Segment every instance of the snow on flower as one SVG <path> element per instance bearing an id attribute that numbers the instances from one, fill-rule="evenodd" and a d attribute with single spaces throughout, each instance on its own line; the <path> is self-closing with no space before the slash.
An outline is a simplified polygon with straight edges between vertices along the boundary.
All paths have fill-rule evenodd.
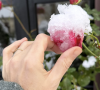
<path id="1" fill-rule="evenodd" d="M 84 60 L 84 62 L 82 64 L 83 67 L 87 69 L 91 67 L 95 66 L 96 61 L 97 61 L 95 57 L 93 56 L 91 56 L 87 59 L 89 60 Z"/>
<path id="2" fill-rule="evenodd" d="M 2 8 L 2 4 L 1 0 L 0 1 L 0 11 Z"/>
<path id="3" fill-rule="evenodd" d="M 90 25 L 90 21 L 89 16 L 86 11 L 83 10 L 80 6 L 76 5 L 70 5 L 72 4 L 68 5 L 66 4 L 64 5 L 58 5 L 58 10 L 60 14 L 54 15 L 54 13 L 51 17 L 51 19 L 48 25 L 48 32 L 50 33 L 51 39 L 60 49 L 60 50 L 64 52 L 65 51 L 70 48 L 74 46 L 77 46 L 82 47 L 83 37 L 84 39 L 84 33 L 90 34 L 88 33 L 92 32 L 92 29 Z"/>

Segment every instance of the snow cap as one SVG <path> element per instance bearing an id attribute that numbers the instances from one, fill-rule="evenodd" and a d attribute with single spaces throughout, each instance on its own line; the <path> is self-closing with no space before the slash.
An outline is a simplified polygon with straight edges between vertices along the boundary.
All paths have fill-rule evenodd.
<path id="1" fill-rule="evenodd" d="M 60 14 L 54 15 L 54 13 L 51 17 L 51 19 L 48 25 L 48 32 L 51 34 L 55 32 L 56 31 L 63 30 L 67 32 L 71 30 L 73 30 L 74 33 L 75 31 L 76 37 L 78 34 L 82 34 L 79 32 L 81 31 L 88 34 L 93 31 L 92 30 L 92 29 L 90 25 L 90 19 L 89 19 L 90 17 L 85 10 L 83 10 L 80 6 L 76 5 L 70 5 L 72 4 L 68 5 L 66 4 L 64 5 L 58 5 L 58 10 Z M 53 27 L 53 29 L 50 28 Z"/>

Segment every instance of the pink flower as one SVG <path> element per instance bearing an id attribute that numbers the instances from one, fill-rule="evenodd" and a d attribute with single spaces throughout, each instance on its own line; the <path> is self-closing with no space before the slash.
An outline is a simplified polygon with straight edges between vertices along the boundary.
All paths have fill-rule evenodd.
<path id="1" fill-rule="evenodd" d="M 2 2 L 0 0 L 0 11 L 2 8 Z"/>
<path id="2" fill-rule="evenodd" d="M 81 47 L 82 49 L 82 44 L 84 37 L 84 33 L 90 34 L 88 33 L 92 32 L 92 29 L 90 25 L 89 15 L 79 6 L 77 5 L 70 5 L 72 4 L 68 5 L 66 4 L 64 5 L 59 5 L 58 8 L 59 14 L 53 14 L 50 19 L 48 26 L 48 31 L 50 34 L 51 39 L 60 49 L 60 50 L 64 52 L 65 51 L 72 47 L 77 46 Z"/>
<path id="3" fill-rule="evenodd" d="M 81 47 L 82 49 L 82 44 L 84 36 L 84 34 L 81 30 L 80 34 L 81 33 L 81 35 L 79 34 L 80 35 L 75 36 L 75 32 L 74 34 L 73 30 L 70 30 L 67 35 L 66 32 L 64 30 L 60 30 L 55 32 L 54 33 L 50 32 L 51 36 L 50 34 L 51 38 L 51 40 L 59 47 L 62 52 L 63 52 L 72 47 L 77 46 Z M 53 28 L 53 27 L 52 26 L 52 28 Z M 55 28 L 55 27 L 54 26 L 54 28 Z M 50 29 L 50 31 L 51 31 L 51 30 Z M 66 29 L 66 31 L 67 31 L 67 30 Z"/>
<path id="4" fill-rule="evenodd" d="M 82 0 L 70 0 L 70 4 L 77 4 Z"/>

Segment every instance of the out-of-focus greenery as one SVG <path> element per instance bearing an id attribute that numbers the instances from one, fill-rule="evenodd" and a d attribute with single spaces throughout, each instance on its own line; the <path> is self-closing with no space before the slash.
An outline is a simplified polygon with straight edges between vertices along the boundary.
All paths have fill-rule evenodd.
<path id="1" fill-rule="evenodd" d="M 96 9 L 92 9 L 92 11 L 89 6 L 86 4 L 84 9 L 88 14 L 93 16 L 94 18 L 94 20 L 100 21 L 100 11 L 99 13 Z"/>
<path id="2" fill-rule="evenodd" d="M 0 56 L 0 67 L 2 64 L 2 56 Z"/>

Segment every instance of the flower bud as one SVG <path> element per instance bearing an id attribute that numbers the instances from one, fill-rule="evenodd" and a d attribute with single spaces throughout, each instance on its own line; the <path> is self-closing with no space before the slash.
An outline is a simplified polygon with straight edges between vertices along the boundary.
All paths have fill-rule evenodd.
<path id="1" fill-rule="evenodd" d="M 59 48 L 63 53 L 65 51 L 72 47 L 77 46 L 81 47 L 82 49 L 82 44 L 84 37 L 84 33 L 87 33 L 88 34 L 92 32 L 92 29 L 90 25 L 90 21 L 89 16 L 80 6 L 76 5 L 70 5 L 72 4 L 68 5 L 67 4 L 63 5 L 58 5 L 58 8 L 59 14 L 55 15 L 55 14 L 52 15 L 48 25 L 48 31 L 50 35 L 51 39 Z"/>
<path id="2" fill-rule="evenodd" d="M 0 11 L 2 8 L 2 2 L 0 0 Z"/>
<path id="3" fill-rule="evenodd" d="M 70 4 L 77 4 L 82 0 L 70 0 Z"/>

